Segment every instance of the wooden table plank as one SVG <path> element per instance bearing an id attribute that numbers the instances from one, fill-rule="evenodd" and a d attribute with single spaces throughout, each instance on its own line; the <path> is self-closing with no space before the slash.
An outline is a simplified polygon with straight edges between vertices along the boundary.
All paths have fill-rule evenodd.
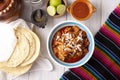
<path id="1" fill-rule="evenodd" d="M 20 77 L 16 79 L 13 80 L 58 80 L 65 70 L 69 70 L 67 68 L 61 67 L 56 64 L 52 61 L 48 55 L 47 49 L 46 46 L 47 38 L 50 31 L 53 27 L 56 24 L 62 21 L 69 20 L 73 20 L 77 21 L 78 20 L 76 20 L 68 14 L 64 15 L 63 17 L 57 18 L 48 17 L 48 21 L 46 26 L 45 29 L 37 29 L 39 30 L 39 34 L 41 39 L 41 47 L 42 45 L 41 51 L 42 55 L 47 58 L 51 61 L 54 67 L 54 70 L 50 72 L 45 71 L 31 72 L 21 76 L 22 77 Z M 95 35 L 95 34 L 99 29 L 100 27 L 104 22 L 110 13 L 115 7 L 119 2 L 119 0 L 90 0 L 92 4 L 93 3 L 97 9 L 96 13 L 94 13 L 90 19 L 85 21 L 78 21 L 80 22 L 84 24 L 92 31 L 93 35 Z M 26 9 L 27 11 L 28 9 L 28 14 L 25 14 L 21 16 L 24 18 L 24 19 L 29 21 L 30 19 L 30 15 L 32 10 L 34 10 L 33 7 L 33 5 L 31 8 L 31 5 L 26 3 L 25 7 L 26 6 L 24 13 L 25 12 L 27 12 Z M 68 5 L 69 4 L 74 1 L 72 0 L 66 0 L 68 1 Z M 44 5 L 41 7 L 40 8 L 45 9 L 45 5 Z M 34 5 L 34 8 L 38 8 L 39 7 L 35 7 Z M 47 0 L 45 0 L 46 3 Z"/>
<path id="2" fill-rule="evenodd" d="M 103 24 L 109 15 L 118 4 L 120 4 L 120 0 L 102 0 L 102 22 Z"/>
<path id="3" fill-rule="evenodd" d="M 55 25 L 60 22 L 63 21 L 67 20 L 66 19 L 66 15 L 62 16 L 64 17 L 56 18 L 54 18 L 49 16 L 48 19 L 48 21 L 46 27 L 43 29 L 40 28 L 39 30 L 38 28 L 41 42 L 41 52 L 43 56 L 47 58 L 52 62 L 54 69 L 54 70 L 50 72 L 46 71 L 31 72 L 29 76 L 29 80 L 34 80 L 32 79 L 41 80 L 54 80 L 59 79 L 62 74 L 64 71 L 64 67 L 62 67 L 54 63 L 50 58 L 48 54 L 46 46 L 47 45 L 46 41 L 47 42 L 48 35 L 50 32 L 50 31 L 54 26 Z M 44 8 L 45 10 L 45 7 Z"/>
<path id="4" fill-rule="evenodd" d="M 94 36 L 99 29 L 101 25 L 101 0 L 97 0 L 97 1 L 94 0 L 90 0 L 90 1 L 96 8 L 96 12 L 92 14 L 92 15 L 89 19 L 84 22 L 83 22 L 91 31 Z"/>
<path id="5" fill-rule="evenodd" d="M 29 72 L 16 78 L 12 79 L 8 77 L 7 80 L 30 80 L 28 79 L 29 77 Z"/>

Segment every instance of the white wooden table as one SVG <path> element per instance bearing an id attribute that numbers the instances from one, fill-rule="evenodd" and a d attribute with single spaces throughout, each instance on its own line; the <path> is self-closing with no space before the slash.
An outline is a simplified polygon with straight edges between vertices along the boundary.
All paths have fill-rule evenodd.
<path id="1" fill-rule="evenodd" d="M 43 55 L 44 56 L 48 58 L 52 63 L 54 67 L 54 70 L 50 72 L 46 71 L 30 72 L 23 75 L 13 80 L 59 80 L 59 79 L 61 76 L 67 69 L 63 67 L 59 66 L 52 61 L 48 55 L 48 53 L 46 47 L 47 38 L 50 31 L 53 27 L 53 26 L 61 21 L 71 20 L 75 20 L 76 19 L 72 18 L 68 13 L 63 16 L 59 18 L 56 18 L 48 17 L 48 21 L 46 27 L 43 29 L 41 29 L 40 27 L 39 32 L 41 39 L 41 51 Z M 120 2 L 120 0 L 90 0 L 93 5 L 97 8 L 97 11 L 93 14 L 91 18 L 85 21 L 78 21 L 84 24 L 92 31 L 92 32 L 94 36 L 97 31 L 98 31 L 100 27 L 104 22 L 110 13 Z M 25 4 L 25 6 L 22 17 L 26 20 L 29 21 L 30 19 L 31 11 L 39 8 L 45 9 L 46 0 L 42 0 L 44 1 L 44 3 L 41 7 L 38 5 L 31 5 L 29 2 L 29 0 L 24 0 Z M 68 5 L 69 4 L 75 0 L 67 0 Z"/>

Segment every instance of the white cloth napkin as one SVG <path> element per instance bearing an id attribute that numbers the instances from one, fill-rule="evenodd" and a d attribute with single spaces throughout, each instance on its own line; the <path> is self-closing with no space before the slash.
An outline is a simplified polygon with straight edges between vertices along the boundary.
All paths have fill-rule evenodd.
<path id="1" fill-rule="evenodd" d="M 34 64 L 30 70 L 27 72 L 38 71 L 42 70 L 49 71 L 53 70 L 53 67 L 50 61 L 46 58 L 41 55 L 43 54 L 41 54 L 38 60 L 36 60 Z M 9 22 L 10 27 L 14 27 L 14 28 L 18 26 L 18 25 L 26 28 L 29 28 L 34 31 L 36 30 L 34 25 L 31 23 L 27 23 L 23 20 L 21 19 L 17 19 L 19 20 L 14 21 L 10 23 Z M 12 80 L 18 77 L 19 76 L 12 76 L 1 71 L 0 72 L 0 80 Z M 35 33 L 36 33 L 36 32 L 35 31 Z M 24 74 L 23 73 L 23 75 L 24 75 Z"/>
<path id="2" fill-rule="evenodd" d="M 0 57 L 0 62 L 4 62 L 7 61 L 12 54 L 13 51 L 17 41 L 17 37 L 16 39 L 13 28 L 9 27 L 9 25 L 2 23 L 0 23 L 0 56 L 4 56 L 5 57 Z M 4 35 L 3 36 L 3 34 L 4 34 Z M 6 54 L 3 54 L 4 53 Z"/>

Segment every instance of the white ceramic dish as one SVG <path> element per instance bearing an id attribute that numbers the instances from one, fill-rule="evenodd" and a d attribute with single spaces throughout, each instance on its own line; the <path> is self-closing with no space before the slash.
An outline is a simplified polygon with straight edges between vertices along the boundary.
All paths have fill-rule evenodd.
<path id="1" fill-rule="evenodd" d="M 84 25 L 79 22 L 73 21 L 64 21 L 62 22 L 61 22 L 58 24 L 54 26 L 49 35 L 47 41 L 47 47 L 48 53 L 52 60 L 56 63 L 64 67 L 71 68 L 72 68 L 84 65 L 91 57 L 93 53 L 94 49 L 94 39 L 92 34 L 88 28 Z M 83 58 L 76 62 L 72 63 L 67 63 L 60 60 L 55 56 L 52 50 L 52 46 L 51 45 L 53 37 L 56 32 L 62 28 L 66 26 L 74 26 L 74 25 L 78 26 L 80 29 L 84 30 L 87 34 L 87 36 L 90 42 L 89 47 L 89 51 Z"/>

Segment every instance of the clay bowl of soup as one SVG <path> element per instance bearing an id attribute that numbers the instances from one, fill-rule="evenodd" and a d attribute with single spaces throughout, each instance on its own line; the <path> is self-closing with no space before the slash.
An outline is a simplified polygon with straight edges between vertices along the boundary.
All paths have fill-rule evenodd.
<path id="1" fill-rule="evenodd" d="M 86 0 L 75 0 L 74 2 L 70 4 L 67 8 L 67 11 L 70 15 L 71 13 L 71 16 L 78 20 L 86 20 L 90 18 L 95 11 L 96 13 L 96 8 L 95 7 L 90 1 Z"/>
<path id="2" fill-rule="evenodd" d="M 64 21 L 62 22 L 61 22 L 54 26 L 49 35 L 47 41 L 47 48 L 49 55 L 54 62 L 64 67 L 71 68 L 72 68 L 84 65 L 91 57 L 93 53 L 94 47 L 94 39 L 92 34 L 88 28 L 84 25 L 79 22 L 73 21 Z"/>

